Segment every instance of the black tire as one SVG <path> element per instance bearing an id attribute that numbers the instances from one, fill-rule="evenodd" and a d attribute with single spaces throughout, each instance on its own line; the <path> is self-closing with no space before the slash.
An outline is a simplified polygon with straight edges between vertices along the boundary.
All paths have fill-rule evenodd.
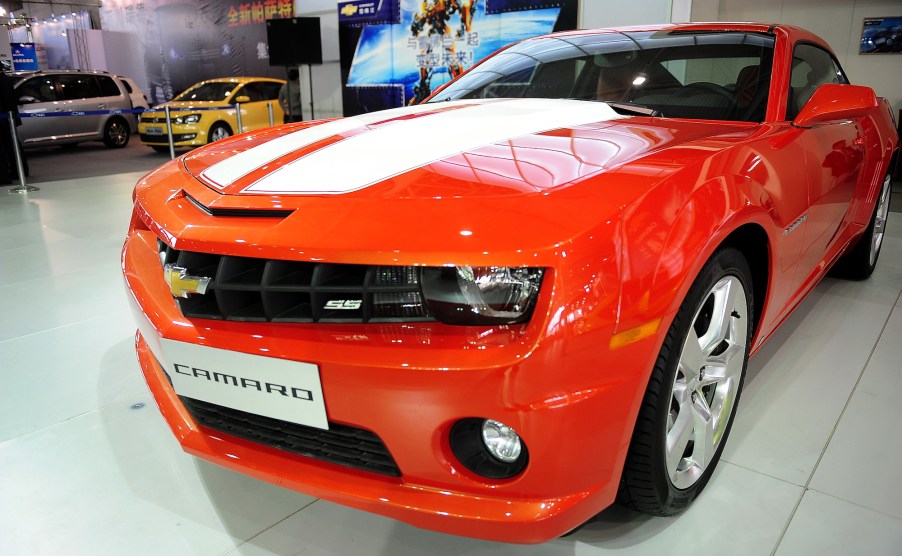
<path id="1" fill-rule="evenodd" d="M 856 280 L 862 280 L 870 277 L 876 267 L 885 234 L 885 228 L 889 210 L 892 187 L 891 182 L 891 176 L 889 172 L 885 177 L 876 201 L 874 209 L 868 226 L 857 243 L 840 258 L 831 270 L 831 274 L 837 277 Z"/>
<path id="2" fill-rule="evenodd" d="M 103 141 L 106 146 L 112 148 L 124 148 L 128 143 L 130 138 L 131 132 L 130 126 L 128 122 L 121 118 L 115 117 L 109 119 L 105 125 L 103 135 Z"/>
<path id="3" fill-rule="evenodd" d="M 232 135 L 233 133 L 230 127 L 226 123 L 218 122 L 211 126 L 208 135 L 208 143 L 210 143 L 223 139 Z"/>
<path id="4" fill-rule="evenodd" d="M 618 495 L 620 502 L 638 511 L 657 516 L 673 516 L 685 510 L 707 484 L 721 455 L 736 413 L 746 370 L 754 324 L 754 305 L 751 272 L 745 257 L 734 248 L 726 247 L 715 252 L 695 280 L 669 329 L 654 367 L 640 408 L 626 460 Z M 700 347 L 706 338 L 712 348 L 701 347 L 697 353 L 703 357 L 694 381 L 684 369 L 691 369 L 690 331 Z M 708 407 L 712 426 L 699 428 L 693 418 L 702 406 Z M 667 443 L 687 428 L 685 445 L 676 440 L 669 464 Z M 712 435 L 707 447 L 697 440 L 706 432 Z M 719 333 L 708 336 L 719 322 L 724 331 L 722 338 Z M 700 453 L 703 460 L 710 457 L 703 465 L 696 464 Z M 724 363 L 721 371 L 716 361 L 722 358 Z M 722 371 L 725 379 L 717 380 Z"/>
<path id="5" fill-rule="evenodd" d="M 168 146 L 151 145 L 151 148 L 157 152 L 162 153 L 167 153 L 167 155 L 170 151 L 169 146 Z"/>

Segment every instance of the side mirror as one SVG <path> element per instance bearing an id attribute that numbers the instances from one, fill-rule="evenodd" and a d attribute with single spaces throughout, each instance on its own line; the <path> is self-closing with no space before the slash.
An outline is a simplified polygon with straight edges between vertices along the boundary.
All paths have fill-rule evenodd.
<path id="1" fill-rule="evenodd" d="M 243 95 L 235 98 L 235 103 L 237 104 L 241 104 L 250 102 L 250 97 L 245 95 Z"/>
<path id="2" fill-rule="evenodd" d="M 23 104 L 27 104 L 34 103 L 38 102 L 36 98 L 31 96 L 21 96 L 18 100 L 18 104 L 22 105 Z"/>
<path id="3" fill-rule="evenodd" d="M 824 84 L 819 87 L 803 107 L 793 122 L 796 127 L 807 128 L 820 124 L 856 118 L 864 116 L 877 107 L 878 103 L 876 95 L 871 87 L 843 84 Z"/>

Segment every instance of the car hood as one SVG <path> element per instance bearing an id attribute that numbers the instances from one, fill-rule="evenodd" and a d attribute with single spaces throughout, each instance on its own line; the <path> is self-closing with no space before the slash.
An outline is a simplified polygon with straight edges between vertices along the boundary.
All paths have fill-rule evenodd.
<path id="1" fill-rule="evenodd" d="M 185 157 L 185 168 L 196 178 L 219 194 L 247 196 L 278 196 L 290 204 L 290 197 L 339 196 L 345 199 L 370 198 L 481 198 L 552 193 L 661 149 L 729 131 L 748 124 L 699 122 L 692 126 L 680 121 L 623 116 L 604 103 L 567 100 L 531 99 L 457 101 L 414 106 L 300 126 L 288 126 L 210 146 Z"/>
<path id="2" fill-rule="evenodd" d="M 389 252 L 391 264 L 467 264 L 489 257 L 496 264 L 523 264 L 527 254 L 553 253 L 558 245 L 579 237 L 611 237 L 614 231 L 598 228 L 616 226 L 622 209 L 680 170 L 697 177 L 700 162 L 756 131 L 753 124 L 620 116 L 605 104 L 581 101 L 525 99 L 447 102 L 396 109 L 337 120 L 286 125 L 222 140 L 197 150 L 147 176 L 135 189 L 140 214 L 147 210 L 146 223 L 178 249 L 212 250 L 243 255 L 293 259 L 302 258 L 361 263 L 384 261 Z"/>

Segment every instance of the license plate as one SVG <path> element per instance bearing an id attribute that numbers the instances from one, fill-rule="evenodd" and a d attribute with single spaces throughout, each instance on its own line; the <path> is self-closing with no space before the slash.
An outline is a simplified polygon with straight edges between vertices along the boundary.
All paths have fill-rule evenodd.
<path id="1" fill-rule="evenodd" d="M 329 429 L 318 369 L 314 364 L 286 360 L 225 350 L 161 338 L 162 362 L 175 390 L 179 395 L 255 414 L 322 429 Z"/>
<path id="2" fill-rule="evenodd" d="M 156 136 L 163 135 L 163 128 L 161 127 L 147 127 L 146 130 L 146 134 L 149 135 L 154 135 Z"/>

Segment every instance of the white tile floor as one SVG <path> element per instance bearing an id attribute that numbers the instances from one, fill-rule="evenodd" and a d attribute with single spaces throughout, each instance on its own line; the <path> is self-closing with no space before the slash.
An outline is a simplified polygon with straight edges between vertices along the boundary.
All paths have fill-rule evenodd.
<path id="1" fill-rule="evenodd" d="M 442 535 L 298 494 L 198 461 L 180 450 L 145 388 L 133 352 L 133 330 L 118 267 L 119 247 L 129 218 L 131 189 L 139 173 L 46 183 L 29 195 L 0 195 L 0 555 L 195 554 L 199 555 L 378 554 L 392 555 L 523 554 L 774 554 L 902 554 L 902 335 L 902 215 L 893 213 L 877 273 L 867 282 L 824 281 L 750 364 L 747 388 L 724 459 L 706 491 L 689 511 L 677 519 L 653 519 L 613 507 L 573 536 L 538 546 L 506 545 Z"/>

